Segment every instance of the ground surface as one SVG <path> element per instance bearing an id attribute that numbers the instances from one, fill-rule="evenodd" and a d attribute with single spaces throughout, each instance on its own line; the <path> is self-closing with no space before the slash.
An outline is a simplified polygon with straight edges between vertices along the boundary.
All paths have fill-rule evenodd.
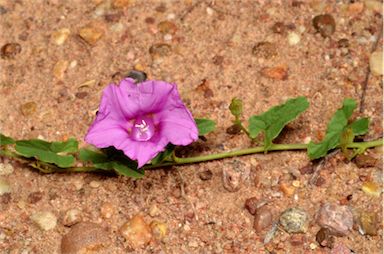
<path id="1" fill-rule="evenodd" d="M 217 121 L 217 130 L 193 148 L 195 153 L 210 153 L 251 146 L 245 135 L 228 135 L 225 129 L 231 125 L 231 117 L 227 108 L 232 97 L 243 98 L 246 116 L 259 113 L 291 97 L 306 96 L 311 104 L 310 108 L 286 129 L 278 142 L 287 143 L 321 139 L 332 114 L 341 104 L 344 97 L 351 97 L 360 102 L 365 84 L 367 85 L 363 112 L 354 116 L 371 116 L 371 127 L 367 139 L 379 138 L 382 132 L 382 75 L 372 75 L 365 81 L 372 47 L 381 29 L 382 16 L 373 1 L 337 1 L 328 3 L 300 1 L 134 1 L 58 1 L 12 1 L 0 0 L 0 47 L 10 42 L 18 44 L 0 59 L 0 128 L 2 133 L 18 138 L 44 138 L 48 140 L 62 140 L 73 135 L 81 141 L 97 110 L 102 89 L 113 80 L 119 80 L 130 69 L 144 70 L 150 78 L 177 83 L 181 96 L 195 117 L 206 117 Z M 303 174 L 299 171 L 310 162 L 304 152 L 287 152 L 256 155 L 199 164 L 171 169 L 147 171 L 144 180 L 135 181 L 122 177 L 110 177 L 84 173 L 43 175 L 27 167 L 2 159 L 2 168 L 12 165 L 13 173 L 3 171 L 1 179 L 10 184 L 11 192 L 0 196 L 0 253 L 61 253 L 61 238 L 71 230 L 65 217 L 70 209 L 78 209 L 82 221 L 96 223 L 107 232 L 108 243 L 97 253 L 331 253 L 343 253 L 334 246 L 347 248 L 356 253 L 381 253 L 383 232 L 381 228 L 382 214 L 381 197 L 371 196 L 361 190 L 363 182 L 376 180 L 381 187 L 381 149 L 368 151 L 378 162 L 364 169 L 345 161 L 339 153 L 325 161 L 320 171 L 321 180 L 310 184 L 313 173 Z M 356 227 L 345 236 L 335 238 L 333 247 L 320 247 L 315 237 L 320 228 L 314 219 L 321 205 L 330 202 L 347 205 L 357 214 L 361 211 L 376 215 L 377 236 L 361 235 Z M 244 207 L 245 200 L 251 197 L 266 201 L 276 215 L 291 207 L 300 207 L 309 215 L 310 224 L 305 234 L 290 234 L 279 228 L 269 244 L 263 245 L 264 233 L 253 229 L 254 218 Z M 149 244 L 134 250 L 120 233 L 121 226 L 136 214 L 140 214 L 148 224 L 155 220 L 165 223 L 168 233 L 162 241 L 153 238 Z M 223 187 L 222 170 L 237 166 L 247 173 L 237 191 L 231 192 Z M 325 38 L 312 26 L 314 16 L 329 13 L 335 20 L 336 30 Z M 52 213 L 58 221 L 54 228 L 45 231 L 33 221 L 33 215 L 40 211 Z M 278 67 L 277 75 L 260 74 L 264 67 Z M 199 174 L 208 170 L 214 174 L 207 180 Z M 267 223 L 269 228 L 276 218 Z"/>

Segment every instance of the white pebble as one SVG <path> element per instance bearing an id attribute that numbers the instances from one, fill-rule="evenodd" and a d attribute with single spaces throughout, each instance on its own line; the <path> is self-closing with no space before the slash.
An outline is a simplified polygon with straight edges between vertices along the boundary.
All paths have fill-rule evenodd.
<path id="1" fill-rule="evenodd" d="M 14 169 L 12 165 L 8 163 L 1 163 L 0 166 L 0 175 L 8 175 L 13 173 Z"/>
<path id="2" fill-rule="evenodd" d="M 5 193 L 10 193 L 11 191 L 11 189 L 9 183 L 4 179 L 0 179 L 0 195 L 7 194 Z"/>
<path id="3" fill-rule="evenodd" d="M 43 230 L 47 231 L 52 229 L 56 227 L 57 223 L 57 219 L 55 215 L 53 213 L 49 212 L 39 212 L 35 213 L 30 217 L 32 221 L 33 221 Z"/>
<path id="4" fill-rule="evenodd" d="M 164 36 L 164 40 L 167 41 L 171 41 L 173 37 L 172 36 L 171 34 L 165 34 Z"/>
<path id="5" fill-rule="evenodd" d="M 288 41 L 289 45 L 297 45 L 300 41 L 301 40 L 300 35 L 294 32 L 289 32 L 288 35 Z"/>
<path id="6" fill-rule="evenodd" d="M 211 16 L 212 14 L 213 16 L 214 10 L 212 8 L 208 7 L 206 9 L 207 14 Z"/>

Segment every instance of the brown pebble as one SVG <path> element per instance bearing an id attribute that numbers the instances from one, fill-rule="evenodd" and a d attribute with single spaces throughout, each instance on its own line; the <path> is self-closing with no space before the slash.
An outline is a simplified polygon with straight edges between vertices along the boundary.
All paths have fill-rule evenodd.
<path id="1" fill-rule="evenodd" d="M 378 232 L 377 233 L 377 228 L 378 222 L 376 214 L 371 212 L 367 212 L 363 211 L 360 215 L 358 220 L 358 224 L 360 228 L 360 232 L 365 235 L 376 236 Z"/>
<path id="2" fill-rule="evenodd" d="M 108 246 L 110 241 L 107 232 L 97 224 L 89 222 L 82 222 L 73 226 L 69 232 L 63 236 L 61 243 L 61 254 L 85 253 L 89 253 L 91 250 L 95 252 L 102 253 L 106 246 Z"/>
<path id="3" fill-rule="evenodd" d="M 120 232 L 122 235 L 134 249 L 140 248 L 147 245 L 151 240 L 152 238 L 151 229 L 144 219 L 143 216 L 139 215 L 135 215 L 120 228 Z"/>
<path id="4" fill-rule="evenodd" d="M 79 34 L 81 38 L 89 44 L 91 45 L 95 45 L 104 34 L 104 31 L 99 25 L 95 24 L 90 24 L 80 29 Z"/>
<path id="5" fill-rule="evenodd" d="M 350 4 L 349 3 L 348 10 L 348 14 L 352 16 L 356 16 L 360 14 L 361 14 L 364 9 L 364 3 L 362 2 L 355 2 Z"/>
<path id="6" fill-rule="evenodd" d="M 354 160 L 355 164 L 360 168 L 373 167 L 376 165 L 377 161 L 374 157 L 370 156 L 371 155 L 360 154 L 359 156 L 358 154 Z"/>
<path id="7" fill-rule="evenodd" d="M 163 4 L 161 4 L 154 9 L 158 12 L 164 13 L 167 9 L 165 5 L 166 4 L 161 3 Z"/>
<path id="8" fill-rule="evenodd" d="M 300 246 L 304 244 L 305 240 L 305 235 L 301 234 L 293 234 L 290 239 L 290 242 L 292 246 Z"/>
<path id="9" fill-rule="evenodd" d="M 163 43 L 159 43 L 152 45 L 149 50 L 149 52 L 153 58 L 156 58 L 168 56 L 171 54 L 172 50 L 171 46 L 169 44 Z"/>
<path id="10" fill-rule="evenodd" d="M 10 203 L 12 199 L 11 197 L 11 193 L 5 193 L 1 195 L 0 196 L 0 203 L 4 204 L 8 204 Z M 1 212 L 1 208 L 0 210 Z"/>
<path id="11" fill-rule="evenodd" d="M 299 170 L 302 175 L 309 174 L 313 174 L 314 170 L 314 167 L 312 163 L 310 163 L 306 165 L 305 166 L 300 168 Z"/>
<path id="12" fill-rule="evenodd" d="M 78 98 L 81 99 L 83 99 L 88 96 L 88 92 L 82 91 L 84 92 L 78 92 L 74 95 Z"/>
<path id="13" fill-rule="evenodd" d="M 260 204 L 260 200 L 259 199 L 255 197 L 250 197 L 252 198 L 248 198 L 245 202 L 244 206 L 248 211 L 250 214 L 255 215 L 256 212 Z"/>
<path id="14" fill-rule="evenodd" d="M 335 32 L 336 24 L 336 23 L 332 15 L 328 14 L 324 14 L 322 15 L 318 15 L 313 18 L 312 23 L 315 29 L 324 37 L 329 37 Z"/>
<path id="15" fill-rule="evenodd" d="M 320 246 L 324 247 L 333 248 L 335 238 L 334 240 L 334 238 L 331 234 L 330 230 L 326 228 L 322 228 L 317 232 L 316 236 L 316 240 Z"/>
<path id="16" fill-rule="evenodd" d="M 277 55 L 277 46 L 274 44 L 270 42 L 262 41 L 264 42 L 260 42 L 255 45 L 252 50 L 252 54 L 258 57 L 264 58 L 265 59 L 269 59 Z"/>
<path id="17" fill-rule="evenodd" d="M 242 130 L 241 126 L 238 124 L 233 124 L 233 125 L 229 127 L 226 129 L 226 133 L 231 135 L 235 135 L 239 134 Z"/>
<path id="18" fill-rule="evenodd" d="M 1 47 L 1 58 L 4 59 L 14 59 L 16 55 L 20 53 L 22 48 L 21 49 L 21 45 L 17 43 L 7 43 Z"/>
<path id="19" fill-rule="evenodd" d="M 286 65 L 282 65 L 280 66 L 270 67 L 266 67 L 262 68 L 261 73 L 262 76 L 275 80 L 287 80 L 288 78 L 288 68 Z"/>
<path id="20" fill-rule="evenodd" d="M 161 33 L 166 34 L 175 34 L 177 30 L 177 27 L 173 22 L 165 20 L 166 21 L 161 21 L 158 25 L 158 29 Z"/>
<path id="21" fill-rule="evenodd" d="M 348 48 L 349 46 L 349 40 L 345 38 L 340 39 L 337 43 L 339 48 Z"/>
<path id="22" fill-rule="evenodd" d="M 215 55 L 212 60 L 213 64 L 218 65 L 222 65 L 224 60 L 224 57 L 220 55 Z"/>
<path id="23" fill-rule="evenodd" d="M 21 105 L 20 109 L 23 115 L 25 116 L 29 116 L 36 112 L 37 106 L 38 105 L 34 102 L 29 102 L 25 103 L 26 104 Z"/>
<path id="24" fill-rule="evenodd" d="M 104 19 L 108 22 L 114 23 L 119 21 L 123 14 L 120 12 L 116 12 L 118 13 L 114 13 L 106 14 L 104 17 Z"/>
<path id="25" fill-rule="evenodd" d="M 317 178 L 315 182 L 315 185 L 319 187 L 326 183 L 325 177 L 324 179 L 322 176 L 320 176 L 318 177 Z"/>
<path id="26" fill-rule="evenodd" d="M 206 181 L 212 179 L 213 174 L 211 170 L 207 169 L 208 170 L 205 170 L 201 172 L 198 174 L 200 179 L 204 181 Z"/>
<path id="27" fill-rule="evenodd" d="M 253 226 L 256 231 L 257 232 L 261 232 L 265 229 L 271 226 L 272 224 L 273 216 L 270 207 L 266 206 L 262 206 L 262 207 L 256 210 L 254 220 L 254 226 Z"/>
<path id="28" fill-rule="evenodd" d="M 145 23 L 150 24 L 154 24 L 155 23 L 155 19 L 152 17 L 149 17 L 145 18 Z"/>
<path id="29" fill-rule="evenodd" d="M 68 67 L 69 62 L 66 60 L 59 60 L 55 65 L 53 69 L 53 74 L 56 79 L 62 80 L 64 77 L 64 75 Z"/>
<path id="30" fill-rule="evenodd" d="M 286 31 L 286 27 L 284 23 L 282 22 L 277 22 L 271 27 L 273 28 L 271 28 L 274 33 L 280 34 L 284 34 Z"/>
<path id="31" fill-rule="evenodd" d="M 347 235 L 353 226 L 353 214 L 351 208 L 347 206 L 342 206 L 337 204 L 331 203 L 325 203 L 319 210 L 317 216 L 317 222 L 321 227 L 328 228 L 331 234 L 338 236 L 343 236 Z"/>
<path id="32" fill-rule="evenodd" d="M 196 89 L 196 91 L 201 92 L 203 93 L 205 98 L 209 98 L 213 96 L 214 96 L 213 90 L 209 87 L 209 81 L 207 79 L 203 79 L 201 83 L 200 83 Z"/>
<path id="33" fill-rule="evenodd" d="M 37 192 L 33 192 L 29 194 L 27 199 L 28 203 L 33 204 L 34 204 L 41 200 L 43 196 L 43 192 L 39 191 L 35 191 Z"/>

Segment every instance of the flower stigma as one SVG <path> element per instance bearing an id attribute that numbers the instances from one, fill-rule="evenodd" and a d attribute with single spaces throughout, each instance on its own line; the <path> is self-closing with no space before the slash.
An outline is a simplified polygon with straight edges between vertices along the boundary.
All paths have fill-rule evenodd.
<path id="1" fill-rule="evenodd" d="M 131 137 L 136 141 L 146 141 L 150 140 L 153 136 L 155 132 L 155 127 L 153 122 L 150 118 L 146 117 L 140 117 L 135 120 L 131 133 Z"/>

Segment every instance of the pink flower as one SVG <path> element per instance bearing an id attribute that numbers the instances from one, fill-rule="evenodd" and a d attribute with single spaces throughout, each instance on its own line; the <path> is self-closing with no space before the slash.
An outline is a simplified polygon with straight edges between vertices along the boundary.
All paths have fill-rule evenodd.
<path id="1" fill-rule="evenodd" d="M 159 152 L 163 151 L 168 143 L 176 145 L 187 145 L 198 139 L 198 130 L 195 122 L 191 114 L 181 100 L 175 84 L 172 84 L 161 81 L 145 81 L 141 83 L 135 84 L 133 79 L 127 78 L 120 82 L 120 85 L 110 84 L 104 89 L 97 117 L 89 129 L 85 139 L 86 142 L 100 148 L 105 148 L 111 146 L 123 151 L 126 156 L 133 160 L 137 160 L 139 169 L 156 156 Z"/>

